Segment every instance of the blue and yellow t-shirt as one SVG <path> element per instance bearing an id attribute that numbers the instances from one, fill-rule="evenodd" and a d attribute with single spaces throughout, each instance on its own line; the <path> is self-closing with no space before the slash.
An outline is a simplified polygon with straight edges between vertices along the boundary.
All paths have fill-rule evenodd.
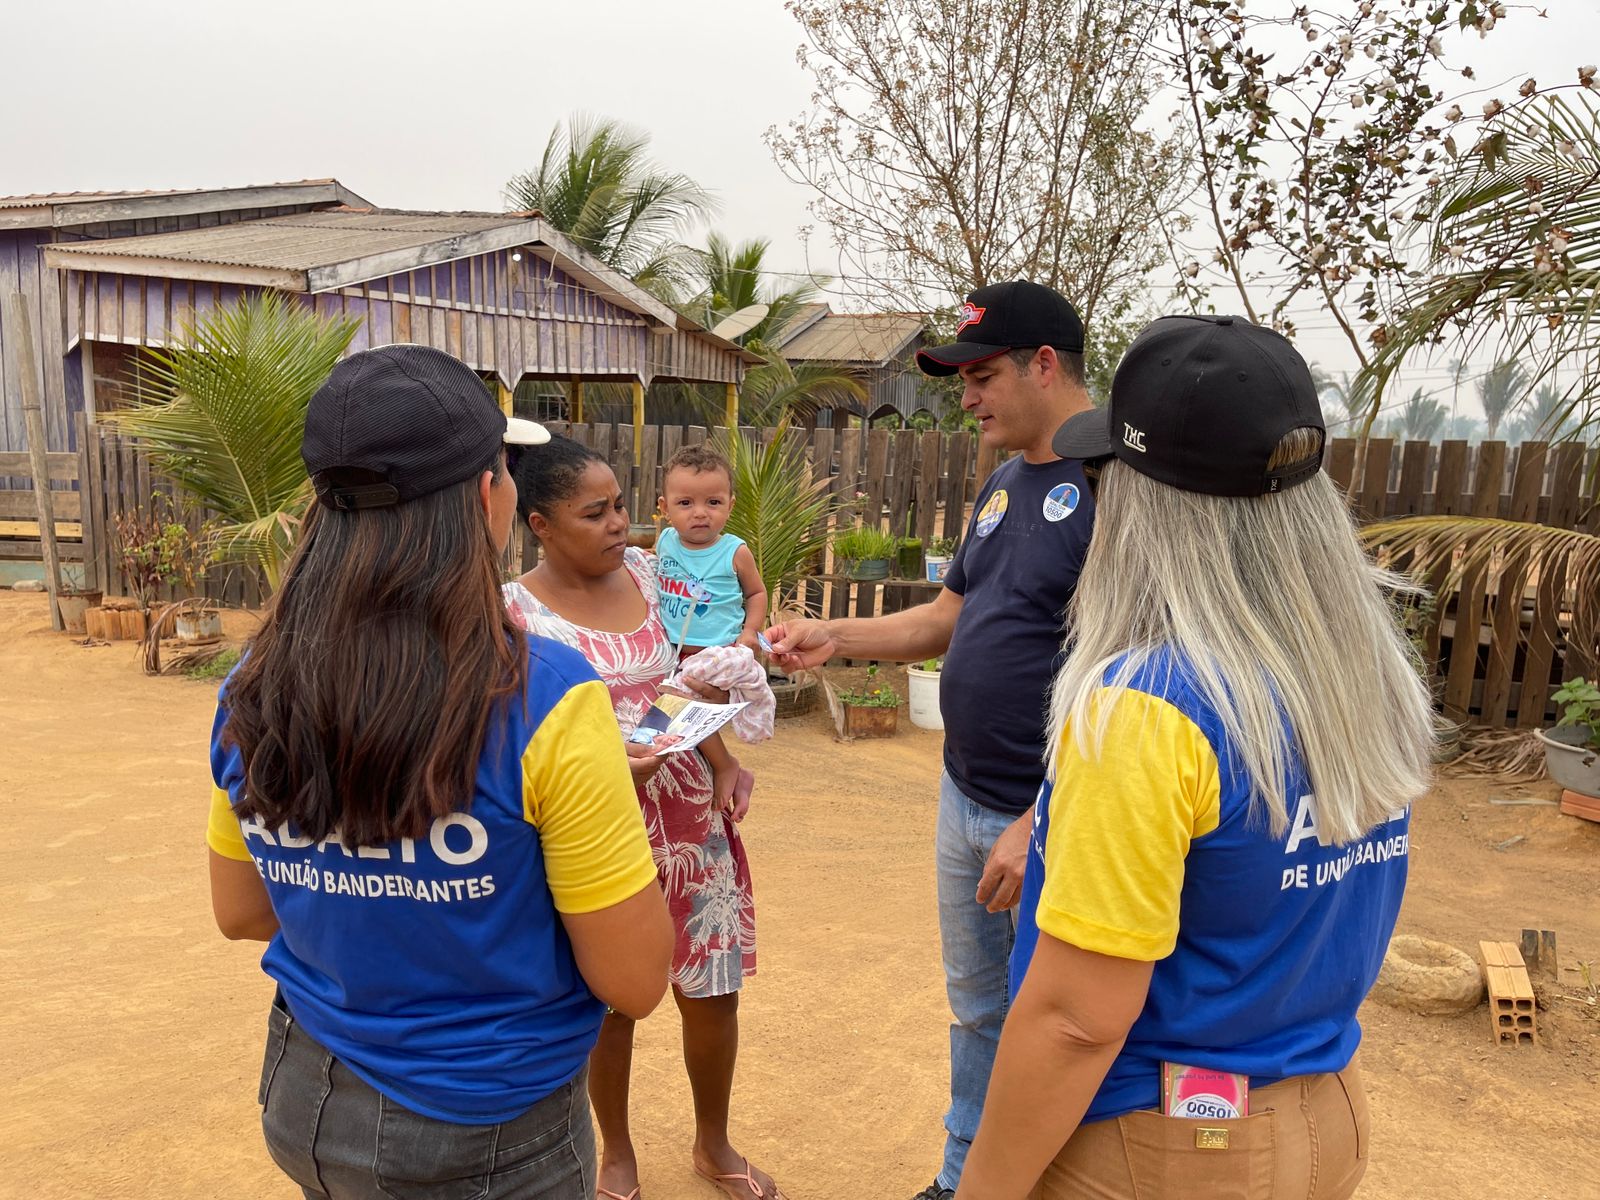
<path id="1" fill-rule="evenodd" d="M 1237 764 L 1217 713 L 1204 701 L 1181 661 L 1161 652 L 1140 667 L 1115 701 L 1099 758 L 1081 753 L 1070 727 L 1057 748 L 1052 777 L 1037 800 L 1012 963 L 1012 995 L 1021 985 L 1040 932 L 1094 953 L 1156 963 L 1146 1004 L 1083 1119 L 1093 1121 L 1158 1107 L 1163 1060 L 1247 1074 L 1256 1088 L 1293 1076 L 1339 1071 L 1348 1065 L 1361 1038 L 1356 1011 L 1374 982 L 1397 917 L 1407 873 L 1409 809 L 1346 846 L 1329 844 L 1319 834 L 1315 799 L 1297 762 L 1291 770 L 1288 833 L 1274 838 L 1251 808 L 1250 779 Z"/>
<path id="2" fill-rule="evenodd" d="M 597 912 L 657 883 L 651 852 L 607 690 L 580 654 L 551 641 L 530 636 L 526 703 L 507 702 L 491 721 L 470 804 L 434 822 L 426 837 L 351 850 L 334 836 L 315 843 L 288 827 L 269 829 L 232 813 L 245 782 L 240 751 L 222 743 L 227 687 L 223 687 L 210 751 L 215 788 L 207 839 L 212 850 L 229 858 L 256 863 L 281 926 L 261 962 L 280 986 L 290 1012 L 317 1041 L 374 1088 L 420 1114 L 456 1123 L 491 1124 L 514 1117 L 571 1079 L 585 1065 L 605 1009 L 584 984 L 558 914 Z"/>

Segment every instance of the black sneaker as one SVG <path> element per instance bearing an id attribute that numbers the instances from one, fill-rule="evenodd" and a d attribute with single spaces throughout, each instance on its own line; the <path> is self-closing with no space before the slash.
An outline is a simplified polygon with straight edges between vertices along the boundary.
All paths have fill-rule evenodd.
<path id="1" fill-rule="evenodd" d="M 927 1187 L 915 1195 L 911 1200 L 954 1200 L 955 1193 L 950 1189 L 942 1186 L 936 1180 Z"/>

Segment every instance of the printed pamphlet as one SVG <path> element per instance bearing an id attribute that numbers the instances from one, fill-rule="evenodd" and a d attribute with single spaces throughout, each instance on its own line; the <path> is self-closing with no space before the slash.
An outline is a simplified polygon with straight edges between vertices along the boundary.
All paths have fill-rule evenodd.
<path id="1" fill-rule="evenodd" d="M 629 740 L 635 743 L 657 747 L 658 754 L 678 753 L 692 749 L 727 723 L 745 707 L 747 703 L 714 704 L 670 694 L 663 694 L 658 697 L 639 723 Z"/>
<path id="2" fill-rule="evenodd" d="M 1162 1111 L 1169 1117 L 1218 1120 L 1239 1118 L 1248 1115 L 1248 1077 L 1215 1069 L 1162 1062 Z"/>

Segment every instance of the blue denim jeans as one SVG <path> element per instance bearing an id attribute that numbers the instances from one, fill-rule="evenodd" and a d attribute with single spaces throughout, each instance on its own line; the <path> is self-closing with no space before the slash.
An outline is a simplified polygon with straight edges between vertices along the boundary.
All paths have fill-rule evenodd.
<path id="1" fill-rule="evenodd" d="M 949 1003 L 955 1019 L 950 1028 L 951 1102 L 944 1121 L 947 1134 L 942 1167 L 937 1178 L 941 1186 L 955 1189 L 978 1125 L 1002 1027 L 1009 1003 L 1008 965 L 1014 938 L 1014 919 L 1011 913 L 991 914 L 974 898 L 994 841 L 1017 819 L 979 805 L 959 791 L 947 773 L 941 777 L 937 835 L 937 874 L 941 943 Z"/>
<path id="2" fill-rule="evenodd" d="M 266 1144 L 277 1165 L 314 1200 L 593 1200 L 596 1182 L 595 1145 L 584 1072 L 510 1121 L 488 1125 L 454 1124 L 417 1114 L 370 1087 L 309 1036 L 279 1003 L 271 1009 L 259 1096 Z"/>

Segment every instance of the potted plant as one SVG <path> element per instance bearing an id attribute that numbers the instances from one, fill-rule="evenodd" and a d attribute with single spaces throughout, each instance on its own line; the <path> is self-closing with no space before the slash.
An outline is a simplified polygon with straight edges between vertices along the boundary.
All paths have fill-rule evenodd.
<path id="1" fill-rule="evenodd" d="M 100 605 L 103 597 L 100 590 L 69 585 L 59 589 L 56 598 L 57 607 L 62 619 L 65 631 L 76 636 L 82 636 L 88 633 L 88 612 Z"/>
<path id="2" fill-rule="evenodd" d="M 846 736 L 877 738 L 892 736 L 896 731 L 898 710 L 901 703 L 900 697 L 890 688 L 878 681 L 878 666 L 868 666 L 866 679 L 861 689 L 843 689 L 838 692 L 838 699 L 844 710 Z"/>
<path id="3" fill-rule="evenodd" d="M 829 478 L 815 479 L 802 443 L 791 437 L 787 424 L 782 424 L 770 442 L 763 445 L 724 429 L 715 444 L 733 466 L 735 501 L 726 529 L 743 540 L 756 561 L 757 571 L 767 589 L 770 621 L 775 624 L 781 611 L 804 612 L 800 580 L 827 544 L 825 527 L 837 504 L 830 490 Z M 777 702 L 777 716 L 801 715 L 816 706 L 817 682 L 805 672 L 791 678 L 769 667 L 768 680 Z"/>
<path id="4" fill-rule="evenodd" d="M 835 534 L 832 541 L 832 548 L 837 570 L 851 579 L 861 581 L 881 580 L 888 577 L 890 561 L 895 557 L 899 540 L 894 535 L 862 524 L 857 524 Z"/>
<path id="5" fill-rule="evenodd" d="M 909 699 L 908 708 L 911 722 L 920 728 L 938 731 L 944 728 L 940 703 L 940 676 L 942 661 L 936 658 L 930 658 L 918 664 L 908 665 L 907 670 Z"/>
<path id="6" fill-rule="evenodd" d="M 1551 778 L 1565 789 L 1585 796 L 1600 797 L 1600 686 L 1579 677 L 1567 682 L 1553 694 L 1554 700 L 1564 708 L 1555 728 L 1537 731 L 1545 746 L 1546 767 Z"/>
<path id="7" fill-rule="evenodd" d="M 924 561 L 925 577 L 929 583 L 943 583 L 955 551 L 956 538 L 937 537 L 930 539 Z"/>

